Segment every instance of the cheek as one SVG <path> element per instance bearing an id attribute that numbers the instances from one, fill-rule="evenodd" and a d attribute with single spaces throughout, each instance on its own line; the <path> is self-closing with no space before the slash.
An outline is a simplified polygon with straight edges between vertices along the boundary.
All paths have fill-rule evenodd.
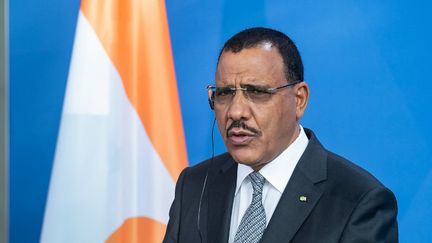
<path id="1" fill-rule="evenodd" d="M 215 116 L 217 124 L 216 124 L 222 136 L 225 137 L 226 123 L 227 122 L 225 118 L 226 116 L 222 114 L 224 113 L 219 112 L 215 112 Z"/>
<path id="2" fill-rule="evenodd" d="M 265 130 L 269 129 L 273 129 L 282 118 L 286 116 L 285 112 L 280 108 L 280 105 L 267 105 L 269 106 L 262 107 L 259 109 L 254 110 L 253 115 L 254 118 L 256 122 L 260 129 Z"/>
<path id="3" fill-rule="evenodd" d="M 291 109 L 288 109 L 288 102 L 282 103 L 258 110 L 255 113 L 255 119 L 257 124 L 259 128 L 263 133 L 263 138 L 270 143 L 273 141 L 278 140 L 278 138 L 286 136 L 292 126 L 296 121 L 296 112 L 295 108 Z"/>
<path id="4" fill-rule="evenodd" d="M 269 143 L 275 135 L 277 132 L 277 126 L 280 115 L 271 110 L 262 108 L 262 109 L 255 111 L 253 116 L 254 120 L 254 126 L 259 129 L 262 133 L 261 139 L 258 141 L 265 143 Z"/>

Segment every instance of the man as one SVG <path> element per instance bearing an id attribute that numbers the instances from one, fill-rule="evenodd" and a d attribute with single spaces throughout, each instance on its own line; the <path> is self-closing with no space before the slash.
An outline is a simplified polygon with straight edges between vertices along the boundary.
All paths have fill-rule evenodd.
<path id="1" fill-rule="evenodd" d="M 306 109 L 309 93 L 308 85 L 303 80 L 303 65 L 297 49 L 292 41 L 282 33 L 268 28 L 251 28 L 238 33 L 226 42 L 220 53 L 214 86 L 208 86 L 210 104 L 215 113 L 218 125 L 228 152 L 186 169 L 181 174 L 177 182 L 175 198 L 170 211 L 170 217 L 164 242 L 217 242 L 259 242 L 266 243 L 289 242 L 362 242 L 398 242 L 397 215 L 397 204 L 393 193 L 367 172 L 345 159 L 325 149 L 311 130 L 302 127 L 299 122 Z"/>

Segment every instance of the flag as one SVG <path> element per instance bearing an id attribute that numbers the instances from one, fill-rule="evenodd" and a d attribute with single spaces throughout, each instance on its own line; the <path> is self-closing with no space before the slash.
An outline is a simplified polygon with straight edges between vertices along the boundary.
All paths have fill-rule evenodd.
<path id="1" fill-rule="evenodd" d="M 175 182 L 180 172 L 187 164 L 187 159 L 171 49 L 164 0 L 82 0 L 80 8 L 59 133 L 41 237 L 41 243 L 90 243 L 105 242 L 112 243 L 161 242 L 168 220 L 168 211 L 174 196 Z"/>

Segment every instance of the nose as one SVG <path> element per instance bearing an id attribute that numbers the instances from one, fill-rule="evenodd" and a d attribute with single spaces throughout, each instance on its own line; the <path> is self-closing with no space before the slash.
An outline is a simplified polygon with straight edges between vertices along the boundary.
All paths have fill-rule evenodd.
<path id="1" fill-rule="evenodd" d="M 249 120 L 251 111 L 250 110 L 249 103 L 245 96 L 241 90 L 237 90 L 228 108 L 227 114 L 229 119 L 236 121 L 239 120 Z"/>

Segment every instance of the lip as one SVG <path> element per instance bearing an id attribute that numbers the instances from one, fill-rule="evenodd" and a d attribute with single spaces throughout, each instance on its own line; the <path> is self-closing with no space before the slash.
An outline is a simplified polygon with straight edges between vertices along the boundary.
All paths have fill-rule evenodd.
<path id="1" fill-rule="evenodd" d="M 232 129 L 232 130 L 228 132 L 228 139 L 232 145 L 238 146 L 245 145 L 249 144 L 256 136 L 257 135 L 249 131 L 243 130 Z"/>

